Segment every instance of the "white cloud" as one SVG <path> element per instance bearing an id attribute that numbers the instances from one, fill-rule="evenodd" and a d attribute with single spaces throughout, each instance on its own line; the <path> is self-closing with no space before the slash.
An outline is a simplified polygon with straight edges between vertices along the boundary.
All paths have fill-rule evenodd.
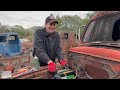
<path id="1" fill-rule="evenodd" d="M 40 26 L 44 25 L 44 21 L 47 16 L 51 14 L 49 13 L 53 13 L 56 17 L 56 15 L 62 16 L 63 15 L 77 15 L 81 17 L 81 18 L 85 18 L 87 12 L 88 14 L 88 11 L 87 11 L 0 11 L 0 21 L 3 25 L 5 25 L 3 24 L 12 26 L 15 25 L 20 25 L 24 27 L 25 28 L 26 28 L 34 26 Z"/>

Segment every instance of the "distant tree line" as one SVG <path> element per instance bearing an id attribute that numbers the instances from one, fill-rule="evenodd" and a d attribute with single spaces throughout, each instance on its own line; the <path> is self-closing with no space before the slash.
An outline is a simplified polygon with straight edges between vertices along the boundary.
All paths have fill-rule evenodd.
<path id="1" fill-rule="evenodd" d="M 34 30 L 38 29 L 36 28 L 42 28 L 39 26 L 34 26 L 30 28 L 28 28 L 26 29 L 19 25 L 10 26 L 8 25 L 2 25 L 2 23 L 0 23 L 0 33 L 10 32 L 14 32 L 18 33 L 20 38 L 25 38 L 23 37 L 31 36 L 33 34 Z"/>
<path id="2" fill-rule="evenodd" d="M 56 27 L 58 31 L 74 31 L 79 28 L 76 27 L 82 26 L 87 24 L 92 16 L 99 11 L 92 11 L 87 13 L 85 18 L 83 19 L 81 18 L 77 15 L 72 16 L 70 15 L 65 15 L 61 17 L 59 15 L 57 16 L 56 17 L 59 23 Z M 83 30 L 83 29 L 82 27 L 81 30 L 81 34 Z"/>

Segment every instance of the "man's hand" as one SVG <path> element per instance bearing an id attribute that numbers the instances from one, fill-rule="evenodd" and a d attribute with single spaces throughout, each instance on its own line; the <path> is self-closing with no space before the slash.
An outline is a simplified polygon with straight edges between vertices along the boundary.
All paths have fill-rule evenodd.
<path id="1" fill-rule="evenodd" d="M 51 62 L 48 63 L 48 67 L 49 71 L 53 73 L 54 72 L 56 71 L 56 64 L 55 63 L 51 61 Z"/>
<path id="2" fill-rule="evenodd" d="M 67 62 L 63 60 L 60 60 L 60 61 L 61 66 L 65 67 L 63 66 L 67 65 Z"/>

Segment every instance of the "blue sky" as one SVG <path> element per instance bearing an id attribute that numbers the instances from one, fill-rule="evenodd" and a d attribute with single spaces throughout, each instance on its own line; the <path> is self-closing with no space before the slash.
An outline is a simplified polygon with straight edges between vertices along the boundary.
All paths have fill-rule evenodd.
<path id="1" fill-rule="evenodd" d="M 34 26 L 42 26 L 44 25 L 44 21 L 46 17 L 50 15 L 50 13 L 52 13 L 56 16 L 57 15 L 61 16 L 66 15 L 77 15 L 81 17 L 81 18 L 85 18 L 86 14 L 87 13 L 90 11 L 0 11 L 0 22 L 4 25 L 9 25 L 11 26 L 16 25 L 20 25 L 24 27 L 24 28 L 28 28 Z"/>

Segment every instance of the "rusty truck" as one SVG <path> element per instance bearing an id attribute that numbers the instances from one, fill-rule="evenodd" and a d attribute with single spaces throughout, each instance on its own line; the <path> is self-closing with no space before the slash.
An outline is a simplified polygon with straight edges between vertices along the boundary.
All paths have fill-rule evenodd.
<path id="1" fill-rule="evenodd" d="M 101 12 L 96 13 L 91 19 L 89 23 L 85 26 L 83 34 L 81 35 L 79 39 L 79 43 L 77 47 L 70 48 L 68 54 L 68 61 L 69 65 L 73 71 L 74 70 L 78 75 L 78 78 L 83 79 L 113 79 L 120 78 L 120 12 L 118 11 L 99 11 Z"/>

